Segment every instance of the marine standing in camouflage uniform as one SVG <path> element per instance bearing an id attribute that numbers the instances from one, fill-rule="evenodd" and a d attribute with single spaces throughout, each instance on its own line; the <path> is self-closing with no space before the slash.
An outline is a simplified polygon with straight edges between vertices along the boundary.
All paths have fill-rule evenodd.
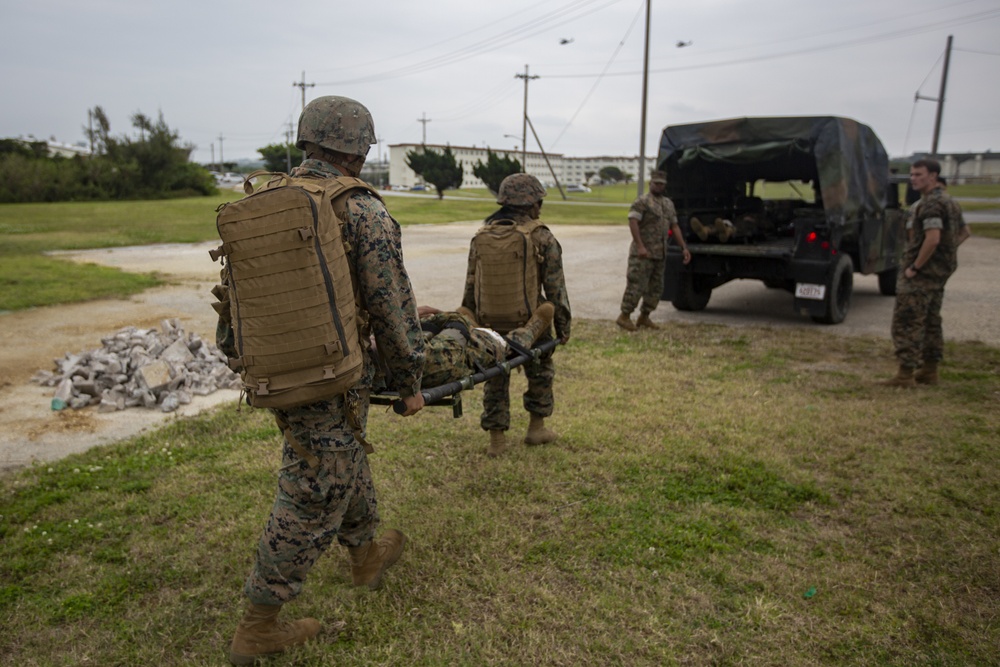
<path id="1" fill-rule="evenodd" d="M 671 200 L 663 195 L 667 184 L 665 172 L 657 170 L 652 172 L 648 193 L 633 200 L 628 216 L 630 229 L 633 241 L 630 247 L 626 279 L 627 283 L 621 305 L 621 313 L 616 321 L 619 326 L 629 331 L 636 331 L 638 327 L 659 328 L 648 316 L 657 307 L 662 293 L 668 228 L 673 230 L 674 237 L 683 250 L 683 263 L 690 263 L 691 257 L 678 224 L 675 208 Z M 631 314 L 642 300 L 639 318 L 633 324 Z"/>
<path id="2" fill-rule="evenodd" d="M 918 384 L 936 384 L 938 380 L 938 364 L 943 357 L 943 332 L 940 312 L 947 280 L 957 267 L 956 234 L 959 223 L 960 211 L 937 181 L 941 166 L 936 160 L 924 159 L 913 163 L 910 173 L 911 185 L 923 195 L 914 209 L 911 238 L 903 254 L 899 276 L 891 331 L 899 368 L 896 376 L 881 383 L 888 386 L 912 387 Z"/>
<path id="3" fill-rule="evenodd" d="M 563 270 L 561 246 L 547 227 L 539 225 L 531 234 L 535 250 L 542 258 L 538 268 L 543 298 L 554 305 L 555 336 L 565 343 L 570 339 L 571 313 Z M 550 354 L 523 366 L 529 387 L 523 396 L 523 406 L 530 416 L 529 426 L 524 442 L 530 445 L 545 444 L 557 439 L 557 434 L 544 426 L 544 419 L 552 414 L 554 405 L 553 382 L 555 371 L 554 363 Z M 502 207 L 484 220 L 486 225 L 502 220 L 525 224 L 538 219 L 546 191 L 536 177 L 524 173 L 509 175 L 500 185 L 497 202 Z M 489 456 L 499 456 L 507 447 L 505 434 L 510 424 L 509 375 L 503 374 L 484 383 L 484 411 L 481 417 L 481 427 L 490 433 Z M 470 245 L 466 284 L 462 306 L 478 313 L 475 290 L 477 258 L 475 247 Z M 547 334 L 538 339 L 540 343 L 551 339 Z"/>
<path id="4" fill-rule="evenodd" d="M 232 664 L 251 665 L 258 658 L 304 642 L 319 633 L 320 623 L 310 618 L 287 622 L 276 619 L 282 605 L 297 597 L 312 566 L 335 539 L 350 551 L 353 585 L 377 588 L 385 571 L 401 556 L 406 537 L 399 531 L 389 530 L 378 540 L 373 539 L 379 521 L 376 496 L 363 440 L 374 368 L 369 350 L 365 350 L 364 375 L 348 394 L 290 409 L 273 411 L 286 436 L 276 498 L 258 545 L 254 566 L 243 587 L 250 604 L 234 635 L 229 655 Z M 354 190 L 348 197 L 343 233 L 360 308 L 366 310 L 380 352 L 410 416 L 424 406 L 419 386 L 424 357 L 423 344 L 411 284 L 402 261 L 399 225 L 388 213 L 379 199 L 368 192 Z M 308 156 L 291 175 L 324 179 L 344 175 L 357 176 L 376 137 L 371 117 L 366 107 L 349 98 L 329 96 L 315 99 L 304 109 L 299 120 L 297 145 Z M 222 350 L 235 357 L 229 323 L 220 320 L 218 339 Z"/>

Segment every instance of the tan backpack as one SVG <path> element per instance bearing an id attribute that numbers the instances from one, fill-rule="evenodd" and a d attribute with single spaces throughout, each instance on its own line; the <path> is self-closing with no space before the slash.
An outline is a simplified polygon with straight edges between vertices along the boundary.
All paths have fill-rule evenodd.
<path id="1" fill-rule="evenodd" d="M 346 211 L 346 195 L 359 188 L 379 196 L 366 182 L 353 177 L 315 178 L 292 178 L 285 174 L 256 172 L 247 181 L 262 173 L 272 177 L 263 187 L 241 200 L 225 204 L 218 210 L 217 228 L 224 245 L 212 253 L 213 260 L 224 256 L 223 275 L 228 281 L 232 324 L 238 358 L 229 360 L 232 367 L 240 372 L 249 403 L 256 407 L 285 409 L 343 394 L 359 380 L 363 371 L 363 355 L 359 333 L 360 320 L 347 253 L 351 250 L 342 237 L 343 216 Z"/>
<path id="2" fill-rule="evenodd" d="M 504 334 L 525 324 L 540 301 L 541 291 L 539 268 L 542 259 L 534 245 L 531 233 L 543 224 L 537 220 L 519 224 L 509 220 L 498 220 L 479 229 L 471 241 L 477 256 L 475 271 L 475 300 L 477 308 L 476 318 L 480 324 Z"/>

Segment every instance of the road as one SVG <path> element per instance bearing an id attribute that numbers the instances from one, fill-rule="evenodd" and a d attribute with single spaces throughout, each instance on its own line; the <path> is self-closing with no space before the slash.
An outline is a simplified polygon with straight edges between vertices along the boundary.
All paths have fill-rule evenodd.
<path id="1" fill-rule="evenodd" d="M 34 460 L 51 460 L 101 444 L 118 440 L 159 425 L 175 416 L 140 409 L 100 415 L 92 410 L 50 412 L 51 389 L 30 384 L 29 379 L 39 369 L 53 369 L 53 358 L 100 347 L 100 339 L 126 326 L 153 328 L 166 318 L 177 318 L 185 330 L 214 341 L 215 316 L 209 291 L 218 278 L 219 265 L 211 262 L 207 251 L 217 243 L 177 244 L 54 253 L 73 261 L 97 263 L 136 272 L 157 271 L 165 275 L 171 283 L 124 300 L 108 300 L 0 314 L 0 469 L 19 466 Z M 847 319 L 841 325 L 821 326 L 792 311 L 792 296 L 783 291 L 767 289 L 757 281 L 736 281 L 716 289 L 706 310 L 695 314 L 677 311 L 667 302 L 651 315 L 658 322 L 710 323 L 727 326 L 812 327 L 837 335 L 888 338 L 893 299 L 879 295 L 876 277 L 856 275 L 854 297 Z M 624 283 L 629 237 L 627 226 L 560 226 L 553 228 L 562 246 L 573 317 L 611 322 L 618 314 Z M 948 285 L 943 311 L 947 340 L 976 340 L 1000 347 L 1000 241 L 975 236 L 960 248 L 960 268 Z M 410 226 L 403 228 L 404 256 L 419 303 L 445 308 L 461 304 L 469 240 L 480 222 L 450 224 Z M 221 392 L 198 399 L 181 414 L 190 414 L 222 401 L 237 402 L 237 392 Z"/>

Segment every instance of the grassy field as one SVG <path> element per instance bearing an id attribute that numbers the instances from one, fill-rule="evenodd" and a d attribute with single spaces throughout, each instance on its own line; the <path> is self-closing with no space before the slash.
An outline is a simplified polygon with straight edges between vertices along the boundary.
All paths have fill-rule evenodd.
<path id="1" fill-rule="evenodd" d="M 481 392 L 467 392 L 463 419 L 434 408 L 406 421 L 376 407 L 368 425 L 377 452 L 371 458 L 385 527 L 400 527 L 411 537 L 406 553 L 379 593 L 351 589 L 346 554 L 336 546 L 315 567 L 303 595 L 284 613 L 347 621 L 347 630 L 272 661 L 274 665 L 928 665 L 1000 665 L 1000 458 L 1000 350 L 973 343 L 949 344 L 940 386 L 905 392 L 872 385 L 893 369 L 889 342 L 833 336 L 821 332 L 672 325 L 661 331 L 626 335 L 611 324 L 583 321 L 570 344 L 557 353 L 557 444 L 533 448 L 518 445 L 498 460 L 484 457 L 486 438 L 478 426 Z M 199 418 L 179 419 L 166 429 L 0 478 L 0 665 L 221 665 L 241 609 L 241 586 L 274 492 L 279 437 L 267 413 L 230 407 Z M 512 434 L 523 434 L 527 417 L 517 409 Z M 514 396 L 524 389 L 523 375 L 513 378 Z"/>
<path id="2" fill-rule="evenodd" d="M 125 297 L 161 283 L 165 279 L 153 272 L 141 276 L 95 265 L 73 264 L 42 255 L 46 251 L 114 247 L 162 243 L 187 243 L 216 239 L 215 207 L 242 195 L 236 191 L 224 191 L 216 197 L 136 202 L 25 204 L 0 205 L 0 311 L 111 297 Z M 546 224 L 626 224 L 626 205 L 635 197 L 635 184 L 595 187 L 591 193 L 573 193 L 565 203 L 552 188 L 541 215 Z M 486 190 L 450 191 L 446 192 L 462 198 L 439 200 L 433 195 L 386 197 L 387 208 L 401 224 L 430 224 L 483 219 L 497 207 Z M 952 190 L 958 196 L 983 196 L 1000 193 L 1000 186 L 986 191 L 983 186 L 953 186 Z M 1000 238 L 1000 224 L 978 224 L 973 227 L 974 234 Z M 993 204 L 969 203 L 968 210 L 995 208 Z M 775 191 L 767 196 L 794 196 Z M 968 195 L 963 188 L 977 188 Z"/>

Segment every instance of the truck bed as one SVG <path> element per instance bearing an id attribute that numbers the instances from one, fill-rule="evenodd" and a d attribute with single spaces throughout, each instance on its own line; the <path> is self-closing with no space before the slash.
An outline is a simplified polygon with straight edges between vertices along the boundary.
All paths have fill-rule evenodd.
<path id="1" fill-rule="evenodd" d="M 795 240 L 791 237 L 783 237 L 749 244 L 739 243 L 696 243 L 688 242 L 688 247 L 693 255 L 717 255 L 745 257 L 791 258 L 794 251 Z"/>

